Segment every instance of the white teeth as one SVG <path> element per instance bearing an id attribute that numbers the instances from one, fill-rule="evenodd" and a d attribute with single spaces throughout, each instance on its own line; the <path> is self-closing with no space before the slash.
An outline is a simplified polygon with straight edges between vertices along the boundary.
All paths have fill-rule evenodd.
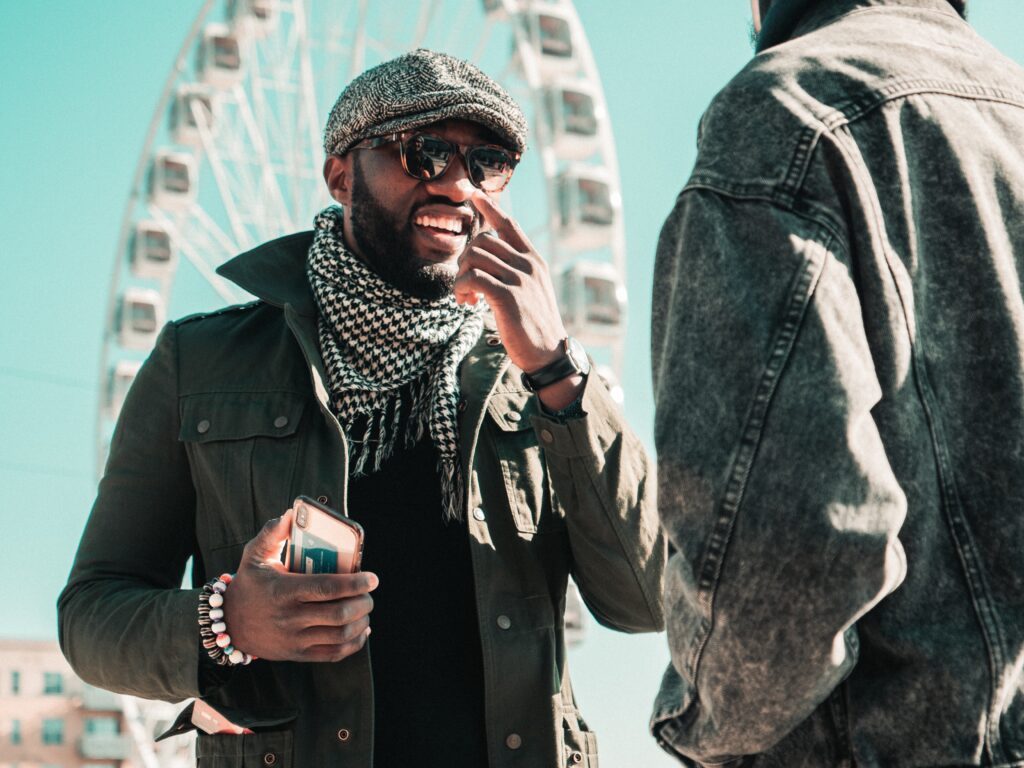
<path id="1" fill-rule="evenodd" d="M 459 235 L 462 231 L 462 220 L 457 217 L 444 217 L 419 215 L 414 220 L 415 224 L 421 226 L 428 226 L 434 228 L 446 230 Z"/>

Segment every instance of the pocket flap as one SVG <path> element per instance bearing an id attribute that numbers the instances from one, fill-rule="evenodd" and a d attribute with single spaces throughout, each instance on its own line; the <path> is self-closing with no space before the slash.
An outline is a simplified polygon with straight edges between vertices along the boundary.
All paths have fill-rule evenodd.
<path id="1" fill-rule="evenodd" d="M 260 436 L 271 437 L 281 437 L 293 434 L 298 427 L 307 398 L 294 392 L 261 392 L 257 393 L 207 393 L 184 396 L 180 401 L 181 427 L 179 437 L 180 441 L 202 443 L 214 441 L 239 440 Z"/>
<path id="2" fill-rule="evenodd" d="M 532 429 L 531 417 L 535 415 L 543 415 L 538 399 L 530 392 L 524 391 L 501 392 L 495 393 L 490 396 L 487 407 L 490 415 L 493 420 L 502 431 L 515 432 Z"/>

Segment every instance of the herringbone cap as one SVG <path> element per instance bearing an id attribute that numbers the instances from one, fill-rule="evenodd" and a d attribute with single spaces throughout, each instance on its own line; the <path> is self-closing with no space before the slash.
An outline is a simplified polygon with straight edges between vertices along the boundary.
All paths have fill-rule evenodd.
<path id="1" fill-rule="evenodd" d="M 341 155 L 363 139 L 399 132 L 447 119 L 461 119 L 477 123 L 491 130 L 504 140 L 510 149 L 522 153 L 526 148 L 527 121 L 520 107 L 500 85 L 471 63 L 446 54 L 421 48 L 376 66 L 358 75 L 342 92 L 331 111 L 324 133 L 324 149 L 329 154 Z"/>

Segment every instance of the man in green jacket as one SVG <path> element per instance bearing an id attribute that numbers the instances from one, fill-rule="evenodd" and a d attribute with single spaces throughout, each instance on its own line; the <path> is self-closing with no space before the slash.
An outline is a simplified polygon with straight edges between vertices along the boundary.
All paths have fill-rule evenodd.
<path id="1" fill-rule="evenodd" d="M 256 302 L 168 324 L 125 402 L 98 495 L 58 609 L 63 652 L 83 680 L 150 699 L 200 698 L 253 732 L 241 735 L 200 735 L 197 750 L 202 765 L 395 766 L 596 766 L 596 743 L 576 708 L 566 666 L 562 616 L 570 573 L 598 622 L 628 632 L 661 628 L 660 590 L 664 557 L 645 452 L 561 322 L 545 263 L 519 228 L 495 203 L 525 147 L 526 121 L 508 94 L 471 64 L 422 49 L 373 68 L 354 80 L 337 101 L 325 130 L 325 181 L 338 204 L 317 215 L 314 230 L 267 243 L 221 267 L 220 273 L 257 297 Z M 302 493 L 347 513 L 365 528 L 364 571 L 349 575 L 287 574 L 277 558 L 290 530 L 292 500 Z M 188 558 L 192 558 L 192 589 L 179 588 Z"/>

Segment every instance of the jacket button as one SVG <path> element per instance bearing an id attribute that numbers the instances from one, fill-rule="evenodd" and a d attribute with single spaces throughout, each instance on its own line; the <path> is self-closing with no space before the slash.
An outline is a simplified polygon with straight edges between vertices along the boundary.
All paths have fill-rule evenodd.
<path id="1" fill-rule="evenodd" d="M 282 416 L 276 417 L 273 423 L 276 428 L 283 428 L 288 424 L 289 420 L 287 416 Z"/>
<path id="2" fill-rule="evenodd" d="M 349 729 L 345 728 L 340 728 L 337 733 L 337 738 L 342 742 L 348 742 L 351 738 L 351 733 Z"/>
<path id="3" fill-rule="evenodd" d="M 516 733 L 512 733 L 507 736 L 505 741 L 506 745 L 509 749 L 515 750 L 520 748 L 522 744 L 522 739 L 520 735 Z"/>
<path id="4" fill-rule="evenodd" d="M 510 422 L 516 423 L 521 421 L 521 414 L 514 411 L 510 411 L 505 414 L 505 418 Z"/>
<path id="5" fill-rule="evenodd" d="M 492 347 L 497 346 L 501 344 L 501 340 L 499 336 L 495 335 L 488 336 L 486 341 L 487 345 Z"/>
<path id="6" fill-rule="evenodd" d="M 271 752 L 263 754 L 263 760 L 264 764 L 268 766 L 272 766 L 276 764 L 277 758 L 275 754 Z"/>
<path id="7" fill-rule="evenodd" d="M 485 521 L 485 513 L 482 507 L 477 506 L 473 511 L 473 516 L 475 520 L 481 521 Z"/>
<path id="8" fill-rule="evenodd" d="M 209 431 L 211 424 L 209 420 L 204 419 L 199 421 L 196 428 L 199 434 L 204 434 Z"/>
<path id="9" fill-rule="evenodd" d="M 553 443 L 554 437 L 551 431 L 547 429 L 542 429 L 540 432 L 540 436 L 543 442 L 548 444 Z"/>
<path id="10" fill-rule="evenodd" d="M 571 764 L 578 764 L 582 763 L 583 759 L 582 753 L 578 751 L 573 751 L 570 757 Z"/>
<path id="11" fill-rule="evenodd" d="M 511 619 L 506 615 L 498 615 L 496 622 L 499 628 L 503 630 L 507 630 L 511 628 L 512 624 Z"/>
<path id="12" fill-rule="evenodd" d="M 329 498 L 325 495 L 320 495 L 316 497 L 316 501 L 321 504 L 325 505 L 329 503 Z"/>

